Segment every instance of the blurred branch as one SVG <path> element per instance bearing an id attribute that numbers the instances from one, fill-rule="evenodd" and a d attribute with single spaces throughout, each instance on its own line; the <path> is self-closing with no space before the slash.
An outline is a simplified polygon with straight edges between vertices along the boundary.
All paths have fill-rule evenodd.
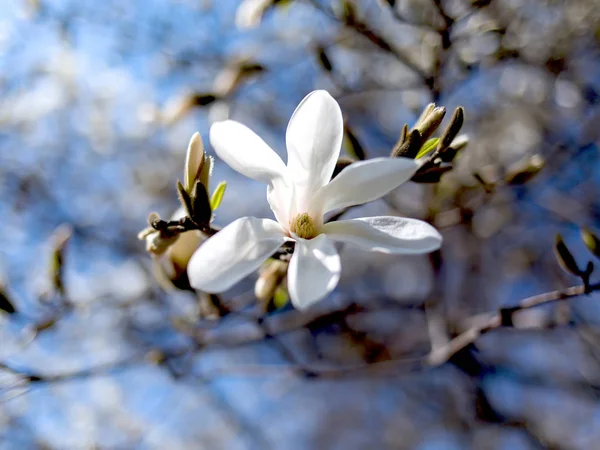
<path id="1" fill-rule="evenodd" d="M 427 362 L 429 365 L 436 366 L 444 363 L 460 350 L 475 342 L 480 336 L 492 330 L 503 327 L 514 327 L 513 319 L 514 314 L 524 310 L 540 306 L 589 294 L 596 291 L 600 290 L 600 283 L 595 283 L 588 286 L 582 285 L 573 286 L 568 288 L 545 293 L 526 298 L 513 307 L 501 308 L 498 310 L 490 313 L 486 313 L 473 317 L 468 320 L 474 324 L 469 328 L 451 340 L 448 344 L 433 351 L 427 356 Z"/>
<path id="2" fill-rule="evenodd" d="M 347 7 L 343 18 L 337 17 L 325 8 L 316 0 L 307 0 L 314 8 L 340 23 L 347 28 L 352 30 L 365 38 L 384 52 L 392 56 L 420 77 L 423 82 L 429 87 L 432 83 L 431 77 L 427 74 L 413 61 L 412 57 L 399 49 L 393 47 L 389 41 L 369 27 L 369 25 L 357 17 L 353 7 L 350 7 L 352 3 L 345 3 Z"/>
<path id="3" fill-rule="evenodd" d="M 239 327 L 244 333 L 238 333 L 234 330 L 215 335 L 205 330 L 191 329 L 186 333 L 196 341 L 193 345 L 170 351 L 152 349 L 141 355 L 133 356 L 116 361 L 101 364 L 85 369 L 62 373 L 48 374 L 24 368 L 17 368 L 5 362 L 0 362 L 0 368 L 23 378 L 29 383 L 56 383 L 101 375 L 107 372 L 125 369 L 146 361 L 163 364 L 174 358 L 197 352 L 212 346 L 238 346 L 260 341 L 271 340 L 289 364 L 261 365 L 246 365 L 214 368 L 192 376 L 205 379 L 234 373 L 247 376 L 272 374 L 281 375 L 287 373 L 311 378 L 320 377 L 343 377 L 348 376 L 396 374 L 400 371 L 416 371 L 444 364 L 461 350 L 475 343 L 478 338 L 489 331 L 503 327 L 514 327 L 513 316 L 520 311 L 574 298 L 600 290 L 600 282 L 588 286 L 580 285 L 532 296 L 520 301 L 518 305 L 475 316 L 469 320 L 474 324 L 444 345 L 421 357 L 394 359 L 350 365 L 335 366 L 325 363 L 300 363 L 290 350 L 278 339 L 278 335 L 298 329 L 325 322 L 343 320 L 347 314 L 362 311 L 361 307 L 352 304 L 346 309 L 323 314 L 306 315 L 294 311 L 277 316 L 260 319 L 253 318 L 259 329 L 258 333 L 248 332 L 246 325 Z"/>

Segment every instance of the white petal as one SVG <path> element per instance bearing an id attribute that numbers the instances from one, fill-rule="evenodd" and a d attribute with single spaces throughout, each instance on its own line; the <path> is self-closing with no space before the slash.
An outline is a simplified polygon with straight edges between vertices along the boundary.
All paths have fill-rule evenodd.
<path id="1" fill-rule="evenodd" d="M 340 258 L 333 243 L 324 235 L 320 235 L 311 240 L 297 239 L 288 271 L 288 288 L 292 304 L 299 309 L 305 309 L 323 298 L 335 288 L 339 281 L 341 269 Z"/>
<path id="2" fill-rule="evenodd" d="M 298 201 L 298 209 L 304 210 L 314 194 L 323 186 L 329 182 L 339 156 L 343 135 L 343 120 L 340 108 L 334 98 L 325 91 L 321 90 L 308 94 L 297 107 L 289 122 L 286 134 L 286 142 L 288 154 L 288 161 L 287 165 L 291 176 L 296 186 L 296 194 Z"/>
<path id="3" fill-rule="evenodd" d="M 286 169 L 282 160 L 259 136 L 243 124 L 230 120 L 217 122 L 210 127 L 210 142 L 218 156 L 236 171 L 250 178 L 269 183 L 276 178 L 284 176 Z"/>
<path id="4" fill-rule="evenodd" d="M 208 292 L 221 292 L 228 289 L 256 269 L 285 242 L 286 238 L 280 225 L 272 220 L 249 217 L 244 217 L 233 222 L 203 243 L 191 258 L 188 267 L 188 276 L 192 287 Z"/>
<path id="5" fill-rule="evenodd" d="M 267 188 L 267 199 L 277 221 L 286 229 L 289 227 L 290 215 L 292 214 L 293 198 L 294 193 L 293 184 L 288 182 L 285 178 L 276 178 Z"/>
<path id="6" fill-rule="evenodd" d="M 203 164 L 204 164 L 204 149 L 202 139 L 199 133 L 195 132 L 190 140 L 187 151 L 186 156 L 184 174 L 184 186 L 187 192 L 191 192 L 196 179 L 199 174 Z"/>
<path id="7" fill-rule="evenodd" d="M 409 158 L 375 158 L 354 163 L 344 169 L 327 185 L 321 189 L 313 203 L 322 207 L 321 214 L 332 210 L 349 206 L 362 204 L 380 198 L 411 178 L 421 164 Z"/>
<path id="8" fill-rule="evenodd" d="M 442 237 L 436 229 L 426 222 L 415 219 L 387 216 L 362 218 L 345 221 L 336 221 L 325 224 L 323 230 L 331 240 L 350 243 L 367 250 L 393 254 L 419 254 L 431 252 L 438 249 L 442 242 Z"/>

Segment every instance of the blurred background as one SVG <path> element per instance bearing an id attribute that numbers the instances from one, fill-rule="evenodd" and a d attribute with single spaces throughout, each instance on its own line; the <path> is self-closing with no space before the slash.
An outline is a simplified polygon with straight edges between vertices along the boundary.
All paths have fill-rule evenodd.
<path id="1" fill-rule="evenodd" d="M 599 231 L 600 53 L 600 7 L 597 0 L 289 0 L 285 1 L 173 0 L 120 1 L 54 0 L 0 0 L 0 272 L 2 290 L 0 320 L 0 449 L 188 449 L 593 449 L 600 443 L 600 297 L 594 294 L 524 312 L 518 324 L 486 334 L 439 367 L 414 370 L 407 364 L 465 329 L 471 316 L 516 305 L 522 298 L 580 283 L 560 268 L 553 254 L 554 236 L 560 233 L 582 268 L 591 257 L 579 236 L 581 226 Z M 309 91 L 326 88 L 340 103 L 351 135 L 343 148 L 347 156 L 356 156 L 357 144 L 368 157 L 388 155 L 405 123 L 412 127 L 427 103 L 465 108 L 469 145 L 456 158 L 453 169 L 434 184 L 407 183 L 385 199 L 353 210 L 351 216 L 394 214 L 425 219 L 438 226 L 445 239 L 442 251 L 431 256 L 393 257 L 343 248 L 343 279 L 333 295 L 313 310 L 300 314 L 287 306 L 269 313 L 254 298 L 252 277 L 216 300 L 158 282 L 152 260 L 137 237 L 152 210 L 167 218 L 178 208 L 175 181 L 182 178 L 186 146 L 194 131 L 202 133 L 209 155 L 208 130 L 212 122 L 230 117 L 251 127 L 285 158 L 284 129 L 296 105 Z M 215 222 L 219 227 L 245 215 L 270 216 L 263 185 L 244 179 L 217 159 L 212 181 L 229 183 Z M 401 362 L 384 373 L 335 369 L 383 364 L 389 360 Z M 323 377 L 311 368 L 335 368 Z"/>

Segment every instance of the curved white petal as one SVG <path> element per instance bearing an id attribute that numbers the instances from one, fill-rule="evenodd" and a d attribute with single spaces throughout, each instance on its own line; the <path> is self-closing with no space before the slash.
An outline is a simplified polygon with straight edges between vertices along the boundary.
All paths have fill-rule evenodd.
<path id="1" fill-rule="evenodd" d="M 298 239 L 290 263 L 288 271 L 288 289 L 292 303 L 297 309 L 305 309 L 323 298 L 335 288 L 339 281 L 341 269 L 340 258 L 333 243 L 324 235 L 320 235 L 310 240 Z"/>
<path id="2" fill-rule="evenodd" d="M 356 162 L 345 168 L 327 185 L 321 189 L 313 203 L 320 206 L 323 214 L 331 210 L 365 203 L 380 198 L 411 178 L 420 166 L 420 163 L 408 158 L 376 158 L 368 160 Z"/>
<path id="3" fill-rule="evenodd" d="M 267 199 L 277 221 L 287 230 L 289 226 L 290 217 L 293 212 L 294 191 L 293 184 L 284 178 L 276 178 L 267 188 Z"/>
<path id="4" fill-rule="evenodd" d="M 280 225 L 273 220 L 250 217 L 245 217 L 236 220 L 203 243 L 193 255 L 188 265 L 188 276 L 192 287 L 208 292 L 221 292 L 226 290 L 255 270 L 285 242 L 286 238 Z"/>
<path id="5" fill-rule="evenodd" d="M 418 254 L 431 252 L 438 249 L 442 242 L 442 237 L 436 229 L 426 222 L 415 219 L 387 216 L 380 216 L 342 221 L 331 222 L 324 225 L 323 230 L 330 239 L 353 244 L 366 250 L 395 254 Z"/>
<path id="6" fill-rule="evenodd" d="M 343 135 L 343 119 L 339 105 L 332 96 L 325 91 L 319 90 L 308 94 L 297 107 L 289 122 L 286 134 L 286 142 L 288 154 L 288 161 L 287 166 L 296 187 L 297 206 L 299 210 L 305 210 L 312 197 L 318 190 L 329 182 L 339 156 Z"/>
<path id="7" fill-rule="evenodd" d="M 211 126 L 209 135 L 211 144 L 215 150 L 216 154 L 232 168 L 242 174 L 253 179 L 269 183 L 274 179 L 285 176 L 286 168 L 280 157 L 255 133 L 243 124 L 230 120 L 216 123 Z"/>
<path id="8" fill-rule="evenodd" d="M 187 191 L 191 192 L 196 179 L 199 174 L 205 159 L 203 143 L 200 135 L 197 131 L 193 135 L 189 143 L 186 155 L 184 173 L 184 186 Z"/>

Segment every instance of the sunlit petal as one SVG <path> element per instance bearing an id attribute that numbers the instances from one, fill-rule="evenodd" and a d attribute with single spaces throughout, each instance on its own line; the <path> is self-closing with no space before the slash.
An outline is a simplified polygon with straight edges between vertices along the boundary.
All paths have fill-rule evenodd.
<path id="1" fill-rule="evenodd" d="M 411 159 L 405 158 L 376 158 L 354 163 L 344 169 L 327 185 L 321 189 L 314 200 L 314 207 L 320 206 L 322 209 L 321 214 L 332 210 L 349 206 L 358 205 L 380 198 L 411 178 L 419 167 L 419 163 Z"/>
<path id="2" fill-rule="evenodd" d="M 426 222 L 415 219 L 389 216 L 380 216 L 342 221 L 331 222 L 324 225 L 323 230 L 330 239 L 353 244 L 366 250 L 395 254 L 418 254 L 431 252 L 436 250 L 441 246 L 442 237 L 436 229 Z"/>
<path id="3" fill-rule="evenodd" d="M 323 298 L 335 288 L 339 281 L 341 269 L 340 258 L 333 243 L 324 235 L 320 235 L 310 240 L 298 239 L 295 248 L 288 271 L 288 288 L 291 300 L 294 306 L 299 309 L 305 309 Z"/>
<path id="4" fill-rule="evenodd" d="M 267 219 L 260 219 L 252 217 L 247 217 L 236 220 L 203 243 L 191 258 L 188 267 L 188 274 L 191 286 L 206 292 L 221 292 L 229 288 L 259 267 L 269 256 L 273 254 L 286 239 L 281 227 L 277 222 Z"/>
<path id="5" fill-rule="evenodd" d="M 231 167 L 240 173 L 250 178 L 268 183 L 272 182 L 273 179 L 285 176 L 286 168 L 280 157 L 256 134 L 243 124 L 230 120 L 217 122 L 210 127 L 210 141 L 217 155 Z"/>
<path id="6" fill-rule="evenodd" d="M 286 134 L 286 141 L 288 153 L 288 169 L 296 187 L 296 195 L 299 210 L 305 209 L 312 196 L 322 187 L 329 182 L 339 156 L 343 135 L 343 119 L 339 105 L 332 96 L 325 91 L 319 90 L 311 93 L 305 97 L 296 109 L 290 120 Z"/>

